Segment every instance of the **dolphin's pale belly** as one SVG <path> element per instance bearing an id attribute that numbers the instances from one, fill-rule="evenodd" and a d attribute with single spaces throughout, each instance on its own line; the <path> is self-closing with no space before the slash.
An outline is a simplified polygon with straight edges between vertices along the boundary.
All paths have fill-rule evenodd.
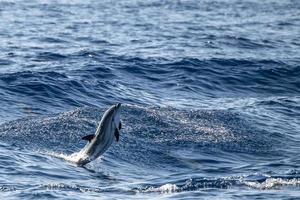
<path id="1" fill-rule="evenodd" d="M 110 134 L 110 135 L 104 138 L 98 142 L 99 141 L 95 141 L 95 144 L 92 144 L 90 148 L 88 148 L 87 153 L 88 156 L 89 154 L 90 159 L 94 160 L 95 159 L 102 155 L 111 145 L 113 142 L 114 138 L 113 134 Z"/>
<path id="2" fill-rule="evenodd" d="M 81 158 L 79 159 L 77 164 L 82 165 L 84 165 L 96 159 L 104 153 L 111 145 L 113 143 L 114 137 L 113 133 L 111 131 L 107 131 L 109 132 L 101 136 L 98 136 L 99 138 L 96 137 L 95 139 L 86 145 L 82 151 L 81 152 Z"/>

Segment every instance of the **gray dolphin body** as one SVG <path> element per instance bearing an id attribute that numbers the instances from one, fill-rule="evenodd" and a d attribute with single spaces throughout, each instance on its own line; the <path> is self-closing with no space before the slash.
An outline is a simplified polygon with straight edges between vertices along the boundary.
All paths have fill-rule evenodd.
<path id="1" fill-rule="evenodd" d="M 104 114 L 99 124 L 95 134 L 85 136 L 82 139 L 90 141 L 86 145 L 79 153 L 81 155 L 79 160 L 77 162 L 78 165 L 82 166 L 94 160 L 104 153 L 110 146 L 115 138 L 118 143 L 120 132 L 121 126 L 120 115 L 121 105 L 119 102 L 118 104 L 111 106 Z"/>

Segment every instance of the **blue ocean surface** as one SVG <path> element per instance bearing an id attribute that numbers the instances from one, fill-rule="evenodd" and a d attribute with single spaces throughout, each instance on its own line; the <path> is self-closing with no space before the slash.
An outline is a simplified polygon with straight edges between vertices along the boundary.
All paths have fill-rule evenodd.
<path id="1" fill-rule="evenodd" d="M 118 1 L 104 0 L 2 0 L 0 6 L 0 199 L 300 199 L 300 0 L 276 1 L 240 0 L 122 0 Z M 78 167 L 62 158 L 81 150 L 86 143 L 81 137 L 93 133 L 106 109 L 118 102 L 122 103 L 121 119 L 123 126 L 119 142 L 113 144 L 103 156 L 84 167 Z"/>

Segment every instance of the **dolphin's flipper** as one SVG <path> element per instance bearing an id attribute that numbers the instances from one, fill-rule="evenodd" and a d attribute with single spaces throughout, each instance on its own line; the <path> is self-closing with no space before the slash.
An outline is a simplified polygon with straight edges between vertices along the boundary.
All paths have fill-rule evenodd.
<path id="1" fill-rule="evenodd" d="M 122 124 L 120 120 L 119 126 L 119 130 L 121 130 L 122 126 Z"/>
<path id="2" fill-rule="evenodd" d="M 116 128 L 114 133 L 117 143 L 119 140 L 119 138 L 120 134 L 118 129 Z"/>
<path id="3" fill-rule="evenodd" d="M 91 135 L 87 135 L 81 138 L 84 140 L 88 140 L 90 142 L 95 136 L 95 134 L 89 134 Z"/>

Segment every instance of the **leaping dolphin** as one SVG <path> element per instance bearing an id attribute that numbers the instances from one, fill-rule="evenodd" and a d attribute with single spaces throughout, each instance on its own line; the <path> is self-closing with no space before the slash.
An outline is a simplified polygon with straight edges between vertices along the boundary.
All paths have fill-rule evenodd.
<path id="1" fill-rule="evenodd" d="M 109 147 L 112 143 L 115 136 L 115 138 L 118 143 L 120 134 L 120 130 L 122 126 L 120 119 L 120 115 L 121 105 L 119 102 L 118 104 L 111 106 L 104 114 L 101 120 L 95 133 L 95 134 L 88 135 L 83 137 L 84 138 L 81 139 L 89 141 L 88 142 L 84 148 L 80 151 L 80 155 L 81 155 L 77 162 L 78 165 L 82 166 L 94 160 L 104 153 Z"/>

